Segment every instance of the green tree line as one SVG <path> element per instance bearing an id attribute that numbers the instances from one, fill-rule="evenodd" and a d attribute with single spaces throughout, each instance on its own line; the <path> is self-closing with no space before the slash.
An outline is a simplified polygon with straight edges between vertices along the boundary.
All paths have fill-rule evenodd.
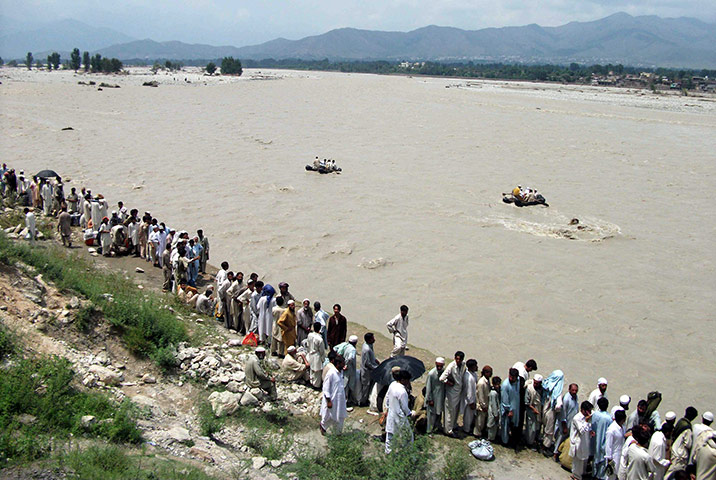
<path id="1" fill-rule="evenodd" d="M 413 62 L 406 67 L 401 62 L 379 61 L 344 61 L 285 59 L 265 59 L 244 61 L 246 68 L 268 68 L 304 70 L 334 71 L 356 73 L 395 74 L 406 74 L 471 78 L 506 79 L 571 83 L 588 83 L 594 75 L 607 75 L 611 72 L 616 75 L 638 75 L 642 72 L 651 72 L 660 77 L 665 76 L 674 81 L 688 81 L 695 76 L 715 78 L 716 70 L 699 69 L 646 68 L 625 66 L 620 64 L 592 65 L 582 65 L 574 63 L 567 66 L 549 64 L 539 65 L 469 62 L 465 63 Z"/>
<path id="2" fill-rule="evenodd" d="M 74 48 L 70 55 L 69 61 L 62 64 L 64 68 L 71 69 L 76 72 L 83 68 L 85 72 L 102 73 L 119 73 L 123 68 L 123 64 L 119 59 L 115 58 L 102 57 L 100 53 L 93 56 L 87 51 L 81 54 L 79 48 Z M 61 57 L 58 52 L 54 52 L 47 56 L 47 70 L 59 70 L 61 63 Z M 35 60 L 32 52 L 27 52 L 25 59 L 25 64 L 28 70 L 32 69 L 32 65 Z M 10 66 L 17 66 L 17 60 L 12 60 L 7 64 Z M 42 66 L 41 62 L 38 58 L 36 65 L 38 68 Z M 0 57 L 0 66 L 4 64 L 3 60 Z"/>

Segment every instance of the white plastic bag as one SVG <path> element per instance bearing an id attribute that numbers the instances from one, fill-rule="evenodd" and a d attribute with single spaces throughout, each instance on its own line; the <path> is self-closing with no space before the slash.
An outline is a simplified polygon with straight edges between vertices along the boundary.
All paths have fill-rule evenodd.
<path id="1" fill-rule="evenodd" d="M 471 451 L 472 455 L 477 459 L 485 461 L 489 461 L 494 459 L 494 452 L 492 447 L 489 441 L 480 439 L 469 443 L 468 447 Z"/>

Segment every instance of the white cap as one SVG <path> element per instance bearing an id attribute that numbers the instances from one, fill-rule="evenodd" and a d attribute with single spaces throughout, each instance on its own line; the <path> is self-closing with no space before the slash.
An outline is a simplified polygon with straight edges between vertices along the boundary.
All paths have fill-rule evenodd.
<path id="1" fill-rule="evenodd" d="M 627 395 L 622 395 L 619 400 L 620 404 L 629 404 L 631 400 L 631 398 Z"/>
<path id="2" fill-rule="evenodd" d="M 257 353 L 265 353 L 266 351 L 266 349 L 264 347 L 260 346 L 255 349 L 256 354 Z"/>
<path id="3" fill-rule="evenodd" d="M 437 357 L 435 361 L 435 363 L 439 363 L 444 365 L 445 363 L 445 359 L 442 357 Z"/>
<path id="4" fill-rule="evenodd" d="M 676 413 L 672 411 L 670 411 L 666 413 L 665 418 L 666 421 L 672 421 L 676 420 Z"/>
<path id="5" fill-rule="evenodd" d="M 355 335 L 351 335 L 349 338 L 349 343 L 356 343 L 358 341 L 358 337 Z"/>
<path id="6" fill-rule="evenodd" d="M 600 377 L 597 382 L 598 385 L 607 384 L 607 380 L 603 377 Z"/>
<path id="7" fill-rule="evenodd" d="M 612 419 L 614 419 L 615 413 L 620 410 L 622 410 L 623 412 L 624 408 L 618 404 L 611 409 L 611 415 Z"/>
<path id="8" fill-rule="evenodd" d="M 534 382 L 541 382 L 543 379 L 542 375 L 538 374 L 534 374 L 536 375 L 533 378 Z"/>
<path id="9" fill-rule="evenodd" d="M 310 304 L 310 299 L 306 298 L 304 298 L 302 303 L 309 302 Z"/>
<path id="10" fill-rule="evenodd" d="M 714 419 L 713 413 L 709 411 L 706 411 L 702 416 L 703 420 L 706 421 L 712 422 Z"/>
<path id="11" fill-rule="evenodd" d="M 287 352 L 292 352 L 296 351 L 296 347 L 292 345 L 287 348 Z"/>
<path id="12" fill-rule="evenodd" d="M 295 305 L 295 301 L 292 299 L 288 301 L 287 304 L 288 305 Z"/>

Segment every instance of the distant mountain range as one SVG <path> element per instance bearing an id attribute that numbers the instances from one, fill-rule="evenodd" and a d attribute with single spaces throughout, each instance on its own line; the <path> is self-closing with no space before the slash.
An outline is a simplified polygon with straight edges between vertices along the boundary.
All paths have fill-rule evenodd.
<path id="1" fill-rule="evenodd" d="M 0 37 L 0 54 L 5 58 L 23 58 L 26 52 L 69 51 L 74 47 L 123 60 L 208 60 L 231 56 L 241 59 L 285 58 L 344 60 L 380 60 L 487 61 L 517 63 L 621 63 L 625 65 L 700 68 L 716 68 L 716 26 L 693 18 L 662 18 L 655 16 L 633 17 L 623 12 L 599 20 L 588 22 L 573 22 L 557 27 L 544 27 L 534 24 L 517 27 L 489 28 L 472 31 L 449 27 L 430 26 L 407 32 L 388 32 L 343 28 L 297 40 L 277 39 L 257 45 L 240 47 L 188 44 L 178 41 L 164 42 L 132 39 L 116 31 L 91 27 L 73 20 L 66 20 L 32 31 L 16 31 Z"/>
<path id="2" fill-rule="evenodd" d="M 69 52 L 74 48 L 82 50 L 94 51 L 110 45 L 119 44 L 134 41 L 132 37 L 108 28 L 94 27 L 75 20 L 67 19 L 49 23 L 44 25 L 32 25 L 25 29 L 13 28 L 14 22 L 2 16 L 3 34 L 0 38 L 0 54 L 4 59 L 17 58 L 24 58 L 27 52 L 32 52 L 36 58 L 43 58 L 40 54 L 46 54 L 55 51 L 62 53 Z"/>

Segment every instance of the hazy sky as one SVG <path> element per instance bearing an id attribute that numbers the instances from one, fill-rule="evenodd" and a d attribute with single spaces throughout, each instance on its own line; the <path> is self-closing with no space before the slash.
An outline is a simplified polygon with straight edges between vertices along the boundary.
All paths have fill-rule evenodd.
<path id="1" fill-rule="evenodd" d="M 716 24 L 716 2 L 712 0 L 491 0 L 266 0 L 233 1 L 225 0 L 0 0 L 0 14 L 20 23 L 28 22 L 37 23 L 66 18 L 71 18 L 98 26 L 110 27 L 136 38 L 151 38 L 158 41 L 177 40 L 194 43 L 225 44 L 240 46 L 259 43 L 278 37 L 294 39 L 325 32 L 333 28 L 350 27 L 369 29 L 406 31 L 432 24 L 470 29 L 489 27 L 514 26 L 536 23 L 545 26 L 556 26 L 572 21 L 590 21 L 621 11 L 634 15 L 658 15 L 664 17 L 690 16 Z"/>

